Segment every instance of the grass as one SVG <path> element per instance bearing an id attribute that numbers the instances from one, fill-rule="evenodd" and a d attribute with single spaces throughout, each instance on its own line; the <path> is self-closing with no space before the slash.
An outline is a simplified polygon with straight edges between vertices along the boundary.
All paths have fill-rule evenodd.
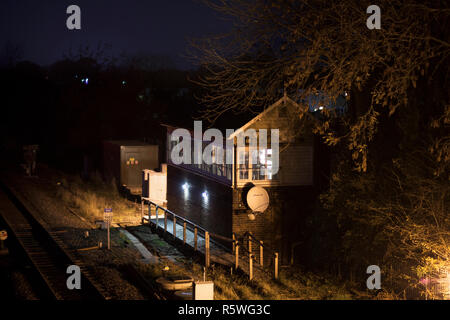
<path id="1" fill-rule="evenodd" d="M 215 300 L 264 300 L 297 299 L 313 300 L 318 299 L 342 300 L 355 299 L 370 299 L 371 297 L 364 293 L 359 293 L 352 289 L 348 283 L 343 283 L 324 275 L 319 275 L 292 268 L 280 268 L 279 280 L 249 280 L 245 275 L 233 273 L 220 266 L 214 266 L 207 271 L 207 280 L 214 280 Z M 57 196 L 64 202 L 67 207 L 76 209 L 77 213 L 92 221 L 103 218 L 103 211 L 105 207 L 113 207 L 114 219 L 125 218 L 136 215 L 135 205 L 121 196 L 118 192 L 114 181 L 109 184 L 104 183 L 98 173 L 90 177 L 89 181 L 84 181 L 78 176 L 61 175 L 56 182 L 58 186 Z M 201 263 L 192 259 L 187 258 L 181 260 L 176 264 L 170 261 L 164 261 L 157 265 L 137 263 L 137 268 L 148 280 L 154 280 L 163 275 L 163 269 L 166 265 L 170 268 L 166 275 L 190 275 L 196 280 L 203 280 L 203 267 Z M 160 247 L 169 245 L 163 240 L 154 239 L 153 245 Z M 128 245 L 128 241 L 121 238 L 120 245 L 124 246 Z"/>
<path id="2" fill-rule="evenodd" d="M 312 300 L 339 300 L 362 299 L 371 299 L 371 297 L 363 292 L 358 292 L 350 288 L 349 284 L 340 283 L 334 279 L 302 271 L 296 268 L 283 268 L 280 272 L 279 280 L 248 280 L 247 276 L 240 274 L 230 274 L 230 270 L 226 270 L 220 266 L 214 266 L 209 269 L 206 275 L 207 280 L 214 280 L 215 300 L 289 300 L 293 299 Z M 163 275 L 162 271 L 165 266 L 169 266 L 168 276 L 173 275 L 190 275 L 196 280 L 203 280 L 203 267 L 199 262 L 188 259 L 184 261 L 184 265 L 177 265 L 169 261 L 165 261 L 158 265 L 150 265 L 140 264 L 138 269 L 149 279 L 157 280 L 155 279 Z"/>
<path id="3" fill-rule="evenodd" d="M 114 220 L 132 216 L 136 217 L 135 205 L 121 196 L 118 191 L 114 180 L 108 184 L 103 182 L 99 173 L 94 173 L 88 181 L 84 181 L 78 176 L 61 175 L 56 183 L 58 187 L 56 195 L 65 203 L 67 207 L 74 209 L 82 216 L 92 221 L 98 219 L 103 219 L 104 208 L 109 207 L 113 208 Z"/>

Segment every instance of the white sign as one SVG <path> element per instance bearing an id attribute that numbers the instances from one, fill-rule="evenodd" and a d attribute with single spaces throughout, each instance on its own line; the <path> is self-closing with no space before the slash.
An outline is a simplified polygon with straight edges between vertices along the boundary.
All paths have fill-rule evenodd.
<path id="1" fill-rule="evenodd" d="M 112 222 L 113 213 L 112 212 L 112 208 L 105 208 L 104 211 L 104 221 L 110 223 Z"/>

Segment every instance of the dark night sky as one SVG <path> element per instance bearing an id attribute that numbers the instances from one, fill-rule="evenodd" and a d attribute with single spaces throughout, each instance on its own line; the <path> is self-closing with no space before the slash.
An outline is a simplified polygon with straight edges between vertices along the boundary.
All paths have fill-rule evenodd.
<path id="1" fill-rule="evenodd" d="M 46 65 L 54 62 L 59 59 L 72 48 L 72 52 L 77 52 L 80 45 L 89 45 L 92 49 L 96 48 L 100 42 L 111 46 L 108 54 L 116 56 L 123 52 L 131 54 L 136 53 L 167 54 L 176 62 L 177 66 L 184 69 L 192 67 L 189 62 L 181 56 L 186 51 L 187 37 L 200 37 L 227 31 L 231 24 L 223 19 L 215 12 L 196 0 L 88 0 L 38 0 L 0 0 L 0 52 L 7 42 L 20 47 L 22 52 L 22 58 L 39 64 Z M 77 4 L 81 9 L 81 30 L 75 30 L 71 31 L 66 28 L 66 8 L 72 4 Z"/>

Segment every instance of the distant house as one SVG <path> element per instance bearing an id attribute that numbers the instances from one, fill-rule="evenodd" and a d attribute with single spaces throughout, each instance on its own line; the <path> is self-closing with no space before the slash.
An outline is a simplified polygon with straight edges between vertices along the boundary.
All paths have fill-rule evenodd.
<path id="1" fill-rule="evenodd" d="M 174 164 L 170 156 L 172 148 L 178 143 L 171 138 L 176 126 L 165 125 L 167 129 L 167 191 L 168 209 L 200 225 L 210 231 L 230 238 L 233 233 L 239 238 L 246 232 L 250 232 L 257 238 L 279 251 L 283 260 L 288 259 L 291 246 L 297 239 L 302 229 L 301 218 L 311 211 L 311 206 L 315 200 L 317 176 L 315 139 L 312 134 L 295 135 L 290 121 L 298 107 L 294 101 L 285 96 L 236 130 L 228 139 L 232 140 L 233 164 Z M 279 170 L 275 174 L 270 160 L 273 151 L 270 146 L 270 133 L 266 149 L 259 148 L 257 157 L 252 157 L 247 143 L 239 148 L 237 142 L 239 134 L 250 129 L 268 129 L 279 129 Z M 269 196 L 269 205 L 263 213 L 254 213 L 247 202 L 247 194 L 254 185 L 264 188 Z M 242 163 L 238 164 L 236 159 L 241 159 Z M 204 146 L 211 142 L 203 142 Z"/>

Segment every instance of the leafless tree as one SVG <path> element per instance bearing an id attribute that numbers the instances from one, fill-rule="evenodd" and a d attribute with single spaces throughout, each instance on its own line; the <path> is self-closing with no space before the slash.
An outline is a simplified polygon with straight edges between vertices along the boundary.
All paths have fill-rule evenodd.
<path id="1" fill-rule="evenodd" d="M 321 120 L 311 116 L 307 105 L 300 103 L 298 118 L 313 123 L 314 132 L 321 134 L 329 145 L 342 143 L 350 150 L 357 169 L 366 172 L 368 147 L 379 127 L 382 116 L 390 117 L 400 108 L 408 108 L 414 101 L 417 94 L 432 95 L 426 102 L 442 116 L 449 105 L 448 75 L 450 47 L 449 38 L 449 1 L 422 0 L 401 1 L 381 0 L 376 3 L 381 9 L 381 30 L 369 30 L 366 25 L 368 1 L 352 0 L 333 1 L 323 0 L 307 0 L 299 1 L 277 0 L 270 1 L 260 0 L 206 0 L 207 5 L 230 18 L 234 26 L 233 31 L 228 34 L 193 41 L 191 56 L 198 59 L 205 71 L 203 76 L 195 81 L 207 90 L 200 100 L 206 107 L 203 116 L 212 122 L 227 111 L 241 112 L 259 106 L 266 106 L 278 99 L 283 90 L 300 102 L 312 95 L 325 92 L 324 103 L 335 100 L 345 92 L 349 93 L 348 97 L 350 108 L 346 117 L 340 118 L 344 129 L 338 133 L 333 128 L 333 109 L 323 107 Z M 448 136 L 437 143 L 441 159 L 449 161 Z M 438 74 L 444 75 L 438 89 L 432 80 L 438 78 Z"/>

